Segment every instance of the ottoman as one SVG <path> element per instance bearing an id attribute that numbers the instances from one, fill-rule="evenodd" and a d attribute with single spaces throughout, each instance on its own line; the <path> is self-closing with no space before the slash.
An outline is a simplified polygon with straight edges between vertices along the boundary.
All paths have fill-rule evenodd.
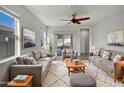
<path id="1" fill-rule="evenodd" d="M 71 87 L 96 87 L 96 81 L 92 76 L 80 73 L 73 73 L 75 74 L 71 74 L 70 79 L 70 83 Z"/>

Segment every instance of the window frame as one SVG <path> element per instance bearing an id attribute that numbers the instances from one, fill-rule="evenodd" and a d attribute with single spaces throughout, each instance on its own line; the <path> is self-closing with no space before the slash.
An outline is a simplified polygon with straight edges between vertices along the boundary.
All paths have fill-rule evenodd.
<path id="1" fill-rule="evenodd" d="M 15 27 L 15 33 L 14 31 L 15 37 L 15 54 L 12 56 L 1 59 L 0 58 L 0 63 L 6 62 L 15 58 L 18 56 L 20 56 L 20 22 L 19 18 L 20 16 L 7 8 L 4 6 L 0 6 L 0 12 L 2 12 L 7 15 L 15 19 L 16 26 Z"/>
<path id="2" fill-rule="evenodd" d="M 73 47 L 73 35 L 71 34 L 57 34 L 57 48 L 59 48 L 58 45 L 58 35 L 62 35 L 61 40 L 62 38 L 62 45 L 64 48 L 67 47 Z M 71 45 L 69 46 L 65 46 L 64 39 L 65 39 L 64 35 L 70 35 L 70 37 L 71 43 L 70 41 Z M 60 38 L 59 37 L 59 39 L 60 39 Z"/>
<path id="3" fill-rule="evenodd" d="M 40 47 L 42 48 L 46 48 L 47 46 L 47 32 L 45 31 L 40 31 L 40 35 L 42 32 L 43 35 L 44 33 L 42 40 L 43 38 L 43 46 Z M 40 40 L 41 40 L 41 36 L 40 36 Z M 41 41 L 40 43 L 41 46 Z"/>

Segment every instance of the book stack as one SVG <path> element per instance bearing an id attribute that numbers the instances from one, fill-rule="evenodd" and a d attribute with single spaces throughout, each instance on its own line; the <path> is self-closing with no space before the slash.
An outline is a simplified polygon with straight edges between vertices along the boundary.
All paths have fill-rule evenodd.
<path id="1" fill-rule="evenodd" d="M 24 82 L 28 79 L 28 75 L 17 75 L 14 79 L 13 78 L 14 82 Z"/>

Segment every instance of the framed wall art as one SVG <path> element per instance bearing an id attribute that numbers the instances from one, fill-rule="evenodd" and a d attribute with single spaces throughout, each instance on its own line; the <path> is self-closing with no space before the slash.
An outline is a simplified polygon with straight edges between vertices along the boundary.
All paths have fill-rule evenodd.
<path id="1" fill-rule="evenodd" d="M 27 28 L 23 28 L 23 48 L 28 48 L 37 46 L 35 44 L 35 32 Z"/>
<path id="2" fill-rule="evenodd" d="M 119 46 L 124 46 L 124 31 L 123 30 L 119 30 L 121 31 L 109 32 L 107 35 L 107 43 L 108 45 Z"/>

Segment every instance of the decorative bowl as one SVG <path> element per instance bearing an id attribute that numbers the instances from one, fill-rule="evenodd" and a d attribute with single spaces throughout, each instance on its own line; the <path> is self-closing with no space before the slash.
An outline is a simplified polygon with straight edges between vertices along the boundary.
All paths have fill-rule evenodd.
<path id="1" fill-rule="evenodd" d="M 79 59 L 73 59 L 72 62 L 77 65 L 79 64 Z"/>

